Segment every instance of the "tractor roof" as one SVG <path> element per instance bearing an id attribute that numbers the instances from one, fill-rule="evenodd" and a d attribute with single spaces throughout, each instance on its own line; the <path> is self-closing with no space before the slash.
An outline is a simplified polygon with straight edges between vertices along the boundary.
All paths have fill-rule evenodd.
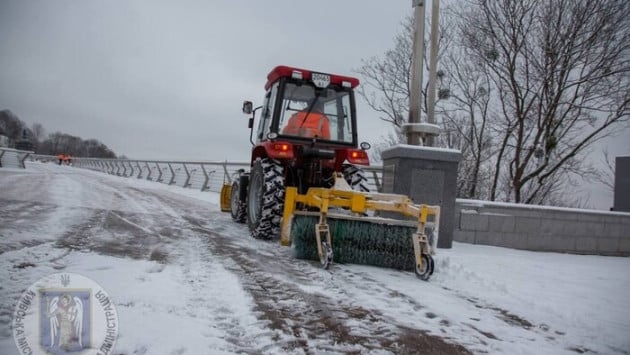
<path id="1" fill-rule="evenodd" d="M 265 90 L 268 90 L 274 82 L 283 77 L 292 77 L 295 71 L 301 73 L 302 79 L 309 80 L 311 79 L 311 75 L 314 71 L 286 66 L 277 66 L 271 70 L 267 77 L 268 81 L 265 85 Z M 338 85 L 342 85 L 345 81 L 352 89 L 359 85 L 359 79 L 352 77 L 334 74 L 322 73 L 330 75 L 330 80 L 331 84 Z"/>

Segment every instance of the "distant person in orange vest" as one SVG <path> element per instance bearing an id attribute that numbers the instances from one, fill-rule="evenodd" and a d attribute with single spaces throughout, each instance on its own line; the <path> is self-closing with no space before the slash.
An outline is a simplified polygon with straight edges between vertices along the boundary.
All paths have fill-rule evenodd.
<path id="1" fill-rule="evenodd" d="M 330 126 L 329 119 L 323 112 L 322 104 L 317 101 L 313 102 L 304 110 L 296 113 L 292 115 L 283 129 L 281 134 L 292 135 L 311 138 L 316 137 L 321 139 L 330 140 Z"/>
<path id="2" fill-rule="evenodd" d="M 59 153 L 57 157 L 58 159 L 58 164 L 61 165 L 62 165 L 62 162 L 65 161 L 65 155 L 61 153 L 60 154 Z"/>

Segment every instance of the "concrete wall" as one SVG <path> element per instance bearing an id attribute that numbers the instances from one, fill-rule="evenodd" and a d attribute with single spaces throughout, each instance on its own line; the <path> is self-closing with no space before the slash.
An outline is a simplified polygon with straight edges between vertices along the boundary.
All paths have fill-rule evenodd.
<path id="1" fill-rule="evenodd" d="M 538 251 L 548 251 L 584 254 L 630 256 L 630 213 L 557 208 L 542 206 L 533 206 L 458 199 L 456 203 L 454 240 L 463 242 Z"/>

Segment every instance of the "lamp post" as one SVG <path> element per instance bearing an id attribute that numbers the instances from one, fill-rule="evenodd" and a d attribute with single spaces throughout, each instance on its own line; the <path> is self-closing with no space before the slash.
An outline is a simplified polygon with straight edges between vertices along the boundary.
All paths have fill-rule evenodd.
<path id="1" fill-rule="evenodd" d="M 430 124 L 436 124 L 435 115 L 436 82 L 437 76 L 437 56 L 438 48 L 439 26 L 439 0 L 432 0 L 432 6 L 431 41 L 429 71 L 428 100 L 427 101 L 427 122 Z M 434 135 L 427 135 L 427 146 L 434 146 Z"/>
<path id="2" fill-rule="evenodd" d="M 432 0 L 432 21 L 431 42 L 430 65 L 427 111 L 428 115 L 427 119 L 427 123 L 421 123 L 420 117 L 421 113 L 422 82 L 423 70 L 424 37 L 425 17 L 425 0 L 412 0 L 412 7 L 414 7 L 414 28 L 412 54 L 412 62 L 411 85 L 409 113 L 408 123 L 403 126 L 403 130 L 407 136 L 407 144 L 414 145 L 425 144 L 431 146 L 434 144 L 433 137 L 439 135 L 439 128 L 435 123 L 434 111 L 437 51 L 439 0 Z"/>
<path id="3" fill-rule="evenodd" d="M 408 125 L 404 125 L 403 128 L 407 134 L 407 143 L 411 145 L 419 145 L 420 134 L 413 126 L 420 123 L 421 103 L 421 95 L 423 68 L 423 47 L 425 16 L 424 0 L 412 0 L 412 5 L 414 8 L 414 27 L 412 53 L 412 63 L 411 84 L 410 101 Z"/>

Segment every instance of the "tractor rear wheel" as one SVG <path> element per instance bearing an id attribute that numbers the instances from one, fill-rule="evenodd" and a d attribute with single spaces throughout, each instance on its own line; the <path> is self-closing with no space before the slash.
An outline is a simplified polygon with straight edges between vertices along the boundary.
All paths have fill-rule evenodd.
<path id="1" fill-rule="evenodd" d="M 234 221 L 241 223 L 245 223 L 246 219 L 246 203 L 240 200 L 239 195 L 240 197 L 240 184 L 237 178 L 232 185 L 230 199 L 230 203 L 231 215 Z"/>
<path id="2" fill-rule="evenodd" d="M 369 192 L 368 181 L 364 170 L 353 165 L 349 164 L 344 164 L 342 168 L 342 173 L 346 181 L 351 188 L 356 191 Z"/>
<path id="3" fill-rule="evenodd" d="M 283 174 L 283 167 L 278 161 L 267 158 L 257 158 L 251 172 L 249 184 L 247 204 L 247 218 L 252 237 L 259 239 L 270 239 L 280 235 L 280 225 L 284 203 L 284 194 L 285 188 Z"/>

